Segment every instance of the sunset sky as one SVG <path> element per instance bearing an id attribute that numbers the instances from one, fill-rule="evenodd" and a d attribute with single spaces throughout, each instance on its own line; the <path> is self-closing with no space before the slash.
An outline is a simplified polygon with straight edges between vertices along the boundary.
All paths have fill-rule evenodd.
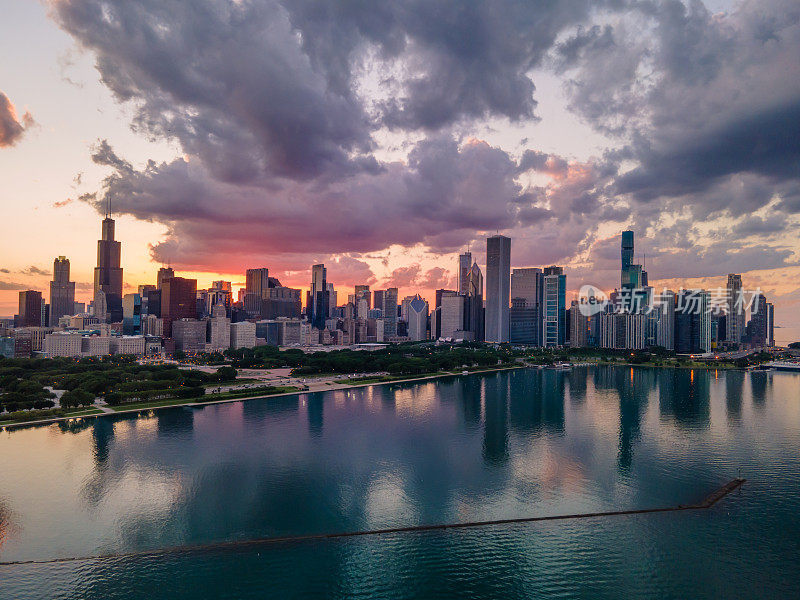
<path id="1" fill-rule="evenodd" d="M 4 222 L 0 239 L 0 316 L 15 313 L 19 289 L 46 289 L 54 256 L 67 255 L 81 300 L 89 299 L 102 206 L 110 198 L 122 244 L 126 287 L 153 282 L 161 262 L 206 286 L 216 278 L 242 283 L 245 268 L 265 266 L 286 285 L 308 288 L 311 264 L 324 261 L 342 299 L 357 284 L 401 287 L 400 296 L 453 285 L 457 254 L 468 246 L 483 267 L 486 236 L 498 231 L 512 237 L 512 267 L 564 264 L 570 290 L 588 282 L 608 289 L 619 284 L 619 233 L 634 228 L 638 253 L 656 286 L 717 287 L 729 272 L 742 272 L 745 288 L 760 287 L 776 305 L 776 323 L 785 328 L 800 327 L 800 4 L 796 1 L 565 0 L 557 2 L 450 2 L 411 0 L 352 2 L 297 0 L 4 0 L 0 29 L 0 201 Z"/>

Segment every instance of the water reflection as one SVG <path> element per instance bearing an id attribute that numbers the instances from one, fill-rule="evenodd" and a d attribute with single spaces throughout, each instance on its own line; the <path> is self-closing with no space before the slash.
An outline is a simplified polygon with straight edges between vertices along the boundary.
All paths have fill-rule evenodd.
<path id="1" fill-rule="evenodd" d="M 692 428 L 707 428 L 710 423 L 710 409 L 709 405 L 710 387 L 710 372 L 700 370 L 662 369 L 659 378 L 659 411 L 662 418 L 672 419 L 678 426 Z"/>
<path id="2" fill-rule="evenodd" d="M 768 389 L 771 384 L 771 379 L 768 372 L 764 371 L 751 371 L 750 374 L 751 390 L 753 405 L 756 409 L 763 409 L 765 405 Z"/>
<path id="3" fill-rule="evenodd" d="M 484 424 L 483 455 L 485 460 L 490 463 L 504 462 L 508 457 L 508 418 L 507 411 L 509 392 L 509 381 L 507 377 L 495 377 L 482 379 L 485 385 L 483 392 L 484 402 Z"/>
<path id="4" fill-rule="evenodd" d="M 320 438 L 323 433 L 324 407 L 324 394 L 318 392 L 302 396 L 306 403 L 308 416 L 308 430 L 311 437 Z"/>
<path id="5" fill-rule="evenodd" d="M 619 395 L 620 415 L 618 451 L 618 467 L 621 472 L 626 473 L 630 470 L 633 457 L 633 446 L 640 436 L 641 418 L 646 409 L 648 402 L 649 391 L 653 384 L 655 377 L 653 370 L 645 368 L 631 368 L 625 369 L 613 369 L 613 376 L 616 380 L 616 388 Z"/>
<path id="6" fill-rule="evenodd" d="M 725 373 L 725 385 L 726 411 L 728 422 L 732 424 L 739 424 L 741 420 L 742 402 L 744 388 L 745 372 L 730 370 Z"/>

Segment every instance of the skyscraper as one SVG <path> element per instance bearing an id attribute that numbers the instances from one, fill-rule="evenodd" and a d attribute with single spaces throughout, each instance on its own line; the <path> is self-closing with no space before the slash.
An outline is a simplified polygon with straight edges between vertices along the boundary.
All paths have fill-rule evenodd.
<path id="1" fill-rule="evenodd" d="M 621 248 L 621 265 L 622 279 L 621 283 L 624 287 L 626 283 L 625 278 L 625 273 L 633 263 L 634 253 L 634 232 L 630 230 L 622 231 Z"/>
<path id="2" fill-rule="evenodd" d="M 19 291 L 18 327 L 37 327 L 42 325 L 42 297 L 41 292 L 32 290 Z"/>
<path id="3" fill-rule="evenodd" d="M 539 287 L 540 296 L 539 309 L 541 321 L 542 346 L 547 347 L 564 346 L 566 339 L 566 277 L 563 272 L 563 267 L 551 266 L 544 269 Z"/>
<path id="4" fill-rule="evenodd" d="M 246 270 L 246 285 L 244 299 L 244 308 L 248 315 L 252 317 L 260 316 L 262 309 L 262 303 L 269 287 L 269 277 L 267 268 L 257 268 Z"/>
<path id="5" fill-rule="evenodd" d="M 172 322 L 182 319 L 195 319 L 197 311 L 196 303 L 197 287 L 197 280 L 178 277 L 173 277 L 162 282 L 161 295 L 161 317 L 163 321 L 163 329 L 165 337 L 172 337 Z"/>
<path id="6" fill-rule="evenodd" d="M 163 281 L 167 279 L 173 278 L 175 276 L 174 271 L 171 267 L 161 267 L 157 274 L 157 289 L 161 289 Z"/>
<path id="7" fill-rule="evenodd" d="M 726 330 L 726 341 L 735 344 L 741 343 L 744 334 L 745 324 L 745 311 L 742 302 L 742 280 L 740 274 L 728 274 L 727 287 L 727 307 Z"/>
<path id="8" fill-rule="evenodd" d="M 483 275 L 477 263 L 473 263 L 467 275 L 467 282 L 465 294 L 466 298 L 465 317 L 465 328 L 473 333 L 475 341 L 483 341 L 485 336 L 484 328 L 485 324 L 484 307 L 483 297 L 484 285 Z"/>
<path id="9" fill-rule="evenodd" d="M 382 306 L 384 325 L 384 339 L 397 335 L 398 305 L 398 288 L 389 288 L 384 291 L 383 298 L 383 306 Z"/>
<path id="10" fill-rule="evenodd" d="M 468 290 L 468 281 L 469 273 L 473 263 L 471 252 L 468 251 L 459 255 L 458 272 L 458 293 L 462 294 L 466 294 Z"/>
<path id="11" fill-rule="evenodd" d="M 621 252 L 621 287 L 636 289 L 648 286 L 648 280 L 647 273 L 641 264 L 634 264 L 634 231 L 622 231 Z"/>
<path id="12" fill-rule="evenodd" d="M 50 303 L 49 326 L 57 326 L 59 321 L 62 316 L 74 314 L 75 283 L 70 281 L 70 263 L 68 259 L 63 256 L 59 256 L 54 260 L 53 279 L 50 283 Z"/>
<path id="13" fill-rule="evenodd" d="M 122 318 L 122 297 L 123 271 L 121 267 L 121 243 L 115 240 L 115 222 L 107 211 L 106 216 L 102 222 L 102 235 L 97 247 L 97 265 L 94 272 L 94 295 L 96 311 L 98 306 L 102 306 L 101 291 L 105 297 L 105 314 L 95 314 L 99 319 L 109 322 L 120 322 Z"/>
<path id="14" fill-rule="evenodd" d="M 418 341 L 427 339 L 428 304 L 421 296 L 415 295 L 408 305 L 408 336 L 411 341 Z"/>
<path id="15" fill-rule="evenodd" d="M 511 299 L 524 299 L 528 308 L 532 308 L 537 305 L 539 296 L 538 285 L 540 281 L 539 277 L 542 273 L 542 270 L 538 268 L 517 268 L 512 270 L 511 275 Z"/>
<path id="16" fill-rule="evenodd" d="M 511 239 L 500 234 L 487 238 L 486 306 L 484 335 L 487 342 L 494 342 L 501 343 L 509 341 L 510 273 L 510 263 Z"/>
<path id="17" fill-rule="evenodd" d="M 324 329 L 329 313 L 329 302 L 326 275 L 326 269 L 324 264 L 312 265 L 312 278 L 310 290 L 310 307 L 307 307 L 307 312 L 312 326 L 318 329 Z"/>

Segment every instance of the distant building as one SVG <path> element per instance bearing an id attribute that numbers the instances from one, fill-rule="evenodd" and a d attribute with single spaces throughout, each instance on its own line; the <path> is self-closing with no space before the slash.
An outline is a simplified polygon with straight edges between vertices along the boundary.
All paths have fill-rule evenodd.
<path id="1" fill-rule="evenodd" d="M 589 318 L 581 312 L 579 301 L 572 301 L 571 306 L 569 310 L 570 330 L 569 344 L 571 348 L 582 348 L 588 346 Z"/>
<path id="2" fill-rule="evenodd" d="M 386 338 L 398 335 L 397 334 L 398 308 L 398 288 L 389 288 L 384 292 L 383 299 L 382 313 L 384 322 L 384 337 Z"/>
<path id="3" fill-rule="evenodd" d="M 265 319 L 275 319 L 283 317 L 299 319 L 302 311 L 301 306 L 301 290 L 285 287 L 270 287 L 267 291 L 265 296 L 262 301 L 261 312 L 261 317 Z"/>
<path id="4" fill-rule="evenodd" d="M 121 243 L 115 240 L 115 222 L 108 211 L 102 223 L 102 234 L 97 246 L 97 265 L 94 272 L 94 292 L 95 314 L 101 321 L 110 322 L 118 322 L 122 320 L 122 299 L 123 271 L 121 267 Z M 101 314 L 98 308 L 104 300 L 105 311 Z"/>
<path id="5" fill-rule="evenodd" d="M 111 354 L 119 354 L 142 355 L 146 354 L 146 341 L 144 336 L 115 336 L 109 338 L 109 349 Z"/>
<path id="6" fill-rule="evenodd" d="M 427 339 L 428 304 L 420 295 L 415 295 L 408 305 L 407 332 L 410 341 L 419 341 Z"/>
<path id="7" fill-rule="evenodd" d="M 664 290 L 659 297 L 659 315 L 656 345 L 660 346 L 668 350 L 675 350 L 675 292 L 671 290 Z"/>
<path id="8" fill-rule="evenodd" d="M 19 297 L 18 318 L 15 327 L 37 327 L 42 325 L 42 296 L 41 292 L 33 290 L 19 291 Z"/>
<path id="9" fill-rule="evenodd" d="M 161 267 L 157 274 L 157 289 L 161 289 L 164 281 L 175 277 L 174 270 L 170 267 Z"/>
<path id="10" fill-rule="evenodd" d="M 465 296 L 460 294 L 442 296 L 442 304 L 440 308 L 440 338 L 466 339 L 464 326 L 465 320 Z"/>
<path id="11" fill-rule="evenodd" d="M 56 332 L 45 335 L 43 348 L 42 350 L 44 355 L 49 358 L 58 357 L 77 357 L 81 356 L 82 350 L 82 335 L 77 332 Z"/>
<path id="12" fill-rule="evenodd" d="M 235 349 L 242 348 L 251 348 L 256 346 L 256 327 L 255 323 L 245 321 L 230 324 L 230 346 Z"/>
<path id="13" fill-rule="evenodd" d="M 485 312 L 483 299 L 484 289 L 484 282 L 483 275 L 477 263 L 473 263 L 467 274 L 467 279 L 465 311 L 465 329 L 472 332 L 472 339 L 476 341 L 483 341 L 485 337 Z"/>
<path id="14" fill-rule="evenodd" d="M 60 318 L 66 315 L 71 315 L 75 314 L 75 282 L 70 281 L 70 262 L 65 256 L 59 256 L 54 260 L 53 275 L 53 279 L 50 283 L 50 311 L 48 324 L 51 326 L 57 326 Z"/>
<path id="15" fill-rule="evenodd" d="M 512 297 L 511 301 L 509 337 L 512 344 L 519 345 L 540 345 L 539 326 L 539 316 L 536 304 L 529 304 L 525 298 L 520 298 Z"/>
<path id="16" fill-rule="evenodd" d="M 484 335 L 487 342 L 509 342 L 510 296 L 510 265 L 511 239 L 501 235 L 487 237 L 486 284 L 486 299 Z"/>
<path id="17" fill-rule="evenodd" d="M 469 275 L 473 262 L 471 252 L 468 251 L 459 255 L 458 270 L 458 293 L 466 295 L 468 293 L 469 279 Z"/>
<path id="18" fill-rule="evenodd" d="M 142 331 L 141 329 L 142 301 L 141 296 L 137 293 L 133 293 L 124 295 L 122 303 L 123 307 L 123 334 L 128 336 L 141 335 Z"/>
<path id="19" fill-rule="evenodd" d="M 541 326 L 542 346 L 547 347 L 555 347 L 564 346 L 566 339 L 566 278 L 562 267 L 552 266 L 544 269 L 539 287 L 540 298 L 539 303 L 539 312 L 541 316 Z"/>
<path id="20" fill-rule="evenodd" d="M 319 329 L 323 329 L 325 321 L 329 315 L 329 296 L 327 284 L 327 272 L 324 264 L 312 265 L 312 278 L 309 295 L 309 302 L 307 307 L 307 311 L 309 320 L 313 326 Z"/>
<path id="21" fill-rule="evenodd" d="M 742 279 L 740 274 L 728 274 L 727 287 L 726 336 L 726 341 L 733 344 L 740 344 L 743 339 L 745 331 L 745 309 L 742 300 Z"/>
<path id="22" fill-rule="evenodd" d="M 172 337 L 172 322 L 182 319 L 196 319 L 196 302 L 197 280 L 177 277 L 162 280 L 161 295 L 161 317 L 163 321 L 163 328 L 165 337 Z"/>
<path id="23" fill-rule="evenodd" d="M 209 350 L 213 352 L 223 351 L 231 347 L 231 343 L 230 326 L 231 322 L 227 317 L 226 309 L 224 304 L 220 303 L 213 307 L 212 314 L 208 327 L 209 331 Z"/>
<path id="24" fill-rule="evenodd" d="M 207 325 L 206 321 L 188 318 L 175 319 L 171 323 L 171 336 L 174 341 L 176 350 L 180 350 L 186 352 L 202 352 L 206 350 Z M 165 286 L 176 279 L 176 278 L 164 282 Z"/>
<path id="25" fill-rule="evenodd" d="M 676 296 L 675 325 L 675 351 L 682 354 L 697 353 L 711 352 L 711 320 L 709 308 L 710 297 L 707 292 L 700 290 L 681 290 Z"/>
<path id="26" fill-rule="evenodd" d="M 534 308 L 538 306 L 539 296 L 539 286 L 541 282 L 542 269 L 538 268 L 517 268 L 512 270 L 511 275 L 511 298 L 524 299 L 528 308 Z"/>

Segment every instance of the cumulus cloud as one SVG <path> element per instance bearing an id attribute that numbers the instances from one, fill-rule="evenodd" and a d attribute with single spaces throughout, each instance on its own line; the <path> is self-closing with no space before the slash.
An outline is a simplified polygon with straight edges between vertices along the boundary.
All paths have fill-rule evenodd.
<path id="1" fill-rule="evenodd" d="M 793 0 L 749 0 L 728 13 L 712 15 L 700 1 L 654 0 L 645 2 L 568 0 L 537 5 L 500 0 L 458 4 L 413 0 L 359 4 L 310 0 L 230 2 L 226 0 L 73 0 L 51 4 L 55 20 L 96 56 L 98 71 L 113 95 L 134 109 L 133 127 L 146 135 L 178 142 L 182 157 L 136 167 L 104 140 L 93 149 L 92 160 L 110 170 L 101 190 L 78 196 L 100 209 L 110 199 L 116 212 L 167 225 L 167 235 L 150 247 L 153 259 L 189 269 L 229 272 L 268 261 L 271 270 L 306 284 L 308 264 L 325 261 L 332 277 L 362 283 L 378 281 L 364 258 L 394 245 L 423 247 L 437 254 L 452 252 L 496 229 L 513 236 L 514 265 L 571 262 L 603 270 L 608 227 L 635 226 L 654 266 L 670 274 L 682 266 L 696 273 L 788 266 L 797 258 L 781 237 L 794 230 L 793 215 L 800 211 L 800 9 Z M 468 136 L 491 120 L 532 124 L 538 119 L 533 71 L 547 68 L 562 78 L 570 110 L 608 137 L 609 148 L 593 159 L 575 160 L 529 146 L 520 155 Z M 427 270 L 413 263 L 393 272 L 386 281 L 441 288 L 451 276 L 444 267 Z M 400 137 L 405 155 L 388 161 L 378 142 L 389 132 Z"/>
<path id="2" fill-rule="evenodd" d="M 791 0 L 745 1 L 729 13 L 713 15 L 701 2 L 664 1 L 638 4 L 638 9 L 618 24 L 579 30 L 556 48 L 553 54 L 557 70 L 568 75 L 566 86 L 571 108 L 599 130 L 618 136 L 627 146 L 627 156 L 639 164 L 616 179 L 614 193 L 630 196 L 639 202 L 661 202 L 661 209 L 690 205 L 700 219 L 721 211 L 737 217 L 769 204 L 776 195 L 794 202 L 800 164 L 800 7 Z M 785 205 L 791 210 L 798 210 L 796 204 Z"/>
<path id="3" fill-rule="evenodd" d="M 8 97 L 4 93 L 0 92 L 0 148 L 13 146 L 20 140 L 27 128 L 34 124 L 34 120 L 31 114 L 27 110 L 19 120 L 15 108 Z"/>

